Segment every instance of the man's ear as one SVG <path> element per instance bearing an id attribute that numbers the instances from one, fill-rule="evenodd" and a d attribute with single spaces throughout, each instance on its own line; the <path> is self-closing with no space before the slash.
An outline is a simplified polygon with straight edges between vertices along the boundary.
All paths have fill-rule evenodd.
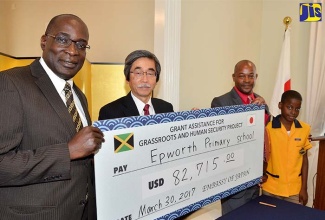
<path id="1" fill-rule="evenodd" d="M 44 51 L 46 45 L 47 37 L 46 35 L 42 35 L 41 39 L 40 40 L 40 45 L 42 50 Z"/>
<path id="2" fill-rule="evenodd" d="M 235 73 L 232 74 L 233 81 L 236 81 L 234 80 L 235 76 Z"/>
<path id="3" fill-rule="evenodd" d="M 279 102 L 278 104 L 278 108 L 281 109 L 282 107 L 282 102 Z"/>
<path id="4" fill-rule="evenodd" d="M 257 79 L 258 78 L 258 74 L 256 72 L 255 78 Z"/>

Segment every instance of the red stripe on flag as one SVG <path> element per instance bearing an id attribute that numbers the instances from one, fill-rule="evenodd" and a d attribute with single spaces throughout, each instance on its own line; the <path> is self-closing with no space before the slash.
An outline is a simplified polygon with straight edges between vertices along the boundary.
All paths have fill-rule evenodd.
<path id="1" fill-rule="evenodd" d="M 285 82 L 284 87 L 284 91 L 287 91 L 291 89 L 291 81 L 289 78 L 289 80 Z"/>

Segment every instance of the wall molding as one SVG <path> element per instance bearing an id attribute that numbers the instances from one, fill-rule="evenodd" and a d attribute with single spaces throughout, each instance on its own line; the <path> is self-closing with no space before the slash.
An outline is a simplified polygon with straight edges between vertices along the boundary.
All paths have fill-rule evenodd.
<path id="1" fill-rule="evenodd" d="M 162 73 L 160 77 L 160 81 L 155 90 L 156 96 L 172 103 L 175 111 L 179 111 L 179 100 L 180 78 L 180 47 L 181 25 L 181 0 L 155 0 L 155 11 L 154 46 L 154 52 L 160 61 L 162 68 Z"/>

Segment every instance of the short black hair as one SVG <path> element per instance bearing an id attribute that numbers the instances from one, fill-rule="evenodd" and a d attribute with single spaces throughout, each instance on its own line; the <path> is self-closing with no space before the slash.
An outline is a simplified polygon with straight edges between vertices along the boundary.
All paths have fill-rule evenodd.
<path id="1" fill-rule="evenodd" d="M 302 101 L 302 97 L 300 93 L 294 90 L 288 90 L 284 92 L 281 97 L 281 102 L 283 103 L 288 100 L 291 99 L 296 99 L 300 101 Z"/>
<path id="2" fill-rule="evenodd" d="M 126 58 L 125 60 L 124 73 L 127 81 L 129 81 L 130 77 L 130 72 L 132 64 L 138 59 L 143 57 L 148 58 L 154 60 L 155 64 L 156 72 L 157 76 L 156 77 L 156 82 L 160 81 L 159 80 L 159 77 L 161 70 L 160 62 L 159 61 L 155 55 L 149 51 L 145 50 L 138 50 L 131 52 Z"/>

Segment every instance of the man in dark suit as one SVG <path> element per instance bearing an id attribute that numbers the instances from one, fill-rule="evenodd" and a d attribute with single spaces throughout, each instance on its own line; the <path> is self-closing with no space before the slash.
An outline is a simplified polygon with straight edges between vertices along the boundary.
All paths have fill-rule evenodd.
<path id="1" fill-rule="evenodd" d="M 10 69 L 0 73 L 0 134 L 0 219 L 15 220 L 21 219 L 28 220 L 67 220 L 96 219 L 96 210 L 94 180 L 93 157 L 94 153 L 98 151 L 104 139 L 103 134 L 99 129 L 91 126 L 91 122 L 87 107 L 87 101 L 85 96 L 77 86 L 73 84 L 72 79 L 82 67 L 85 59 L 89 36 L 87 26 L 79 17 L 69 14 L 55 16 L 49 23 L 45 33 L 41 38 L 42 57 L 34 61 L 31 65 Z M 66 99 L 71 101 L 69 105 L 69 111 L 66 105 Z M 66 92 L 65 86 L 74 88 Z M 74 114 L 74 119 L 70 113 Z"/>
<path id="2" fill-rule="evenodd" d="M 253 92 L 253 89 L 258 75 L 256 72 L 256 68 L 254 63 L 248 60 L 241 60 L 235 65 L 234 72 L 232 75 L 233 80 L 235 84 L 231 91 L 221 96 L 216 97 L 212 100 L 211 107 L 219 107 L 236 105 L 249 104 L 259 104 L 257 105 L 265 104 L 265 99 Z M 233 210 L 255 198 L 259 196 L 259 186 L 256 185 L 221 200 L 222 210 L 223 215 Z M 269 113 L 266 105 L 266 110 L 265 119 L 267 120 Z M 266 177 L 263 176 L 262 182 L 266 181 Z"/>
<path id="3" fill-rule="evenodd" d="M 248 60 L 242 60 L 235 65 L 234 72 L 232 76 L 235 86 L 231 90 L 231 91 L 213 99 L 210 107 L 217 107 L 237 105 L 248 104 L 265 104 L 265 100 L 262 97 L 255 93 L 253 93 L 253 89 L 255 85 L 258 75 L 256 72 L 256 68 L 254 63 Z"/>
<path id="4" fill-rule="evenodd" d="M 169 112 L 173 112 L 173 108 L 172 104 L 160 99 L 154 98 L 152 96 L 152 92 L 159 80 L 161 68 L 160 63 L 156 56 L 151 52 L 144 50 L 135 50 L 126 57 L 125 62 L 124 73 L 128 84 L 131 90 L 127 95 L 103 106 L 100 110 L 99 115 L 99 120 L 109 119 L 142 115 L 164 113 Z"/>

